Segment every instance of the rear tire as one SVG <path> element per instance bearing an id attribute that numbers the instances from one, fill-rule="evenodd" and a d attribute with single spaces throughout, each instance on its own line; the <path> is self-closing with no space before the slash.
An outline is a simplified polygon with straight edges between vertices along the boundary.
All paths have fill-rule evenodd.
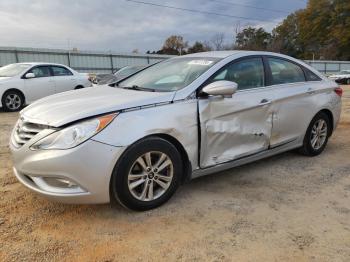
<path id="1" fill-rule="evenodd" d="M 303 146 L 299 150 L 300 153 L 307 156 L 316 156 L 322 153 L 326 146 L 330 135 L 331 129 L 331 125 L 329 117 L 324 112 L 320 112 L 313 118 L 308 128 L 303 141 Z"/>
<path id="2" fill-rule="evenodd" d="M 78 85 L 80 86 L 76 86 L 75 89 L 75 90 L 84 88 L 84 86 Z"/>
<path id="3" fill-rule="evenodd" d="M 129 209 L 140 211 L 149 210 L 157 207 L 168 201 L 175 192 L 179 185 L 181 180 L 182 170 L 182 164 L 181 157 L 175 146 L 166 140 L 158 137 L 149 137 L 140 141 L 129 147 L 119 160 L 114 169 L 111 180 L 110 187 L 110 196 L 112 204 L 117 201 Z"/>
<path id="4" fill-rule="evenodd" d="M 25 99 L 24 99 L 23 95 L 19 91 L 13 90 L 9 90 L 4 93 L 1 100 L 4 111 L 11 112 L 15 112 L 20 110 L 23 108 Z"/>

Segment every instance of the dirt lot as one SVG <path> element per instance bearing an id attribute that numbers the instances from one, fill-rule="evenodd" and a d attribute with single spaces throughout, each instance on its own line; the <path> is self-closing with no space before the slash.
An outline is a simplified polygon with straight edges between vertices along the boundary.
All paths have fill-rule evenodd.
<path id="1" fill-rule="evenodd" d="M 344 87 L 343 112 L 341 123 L 331 139 L 327 148 L 322 155 L 314 158 L 307 158 L 291 152 L 217 174 L 195 180 L 181 187 L 169 203 L 153 211 L 138 213 L 119 208 L 113 209 L 108 205 L 66 205 L 50 202 L 29 191 L 16 180 L 11 171 L 12 165 L 7 144 L 10 131 L 18 115 L 0 112 L 0 261 L 165 261 L 350 261 L 350 87 Z"/>

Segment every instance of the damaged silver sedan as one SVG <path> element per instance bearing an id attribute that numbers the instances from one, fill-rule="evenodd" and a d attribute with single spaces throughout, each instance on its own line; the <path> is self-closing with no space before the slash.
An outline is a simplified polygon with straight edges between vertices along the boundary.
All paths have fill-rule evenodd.
<path id="1" fill-rule="evenodd" d="M 114 84 L 94 89 L 86 89 L 58 94 L 42 99 L 22 110 L 11 136 L 10 146 L 14 161 L 14 172 L 19 181 L 32 190 L 51 199 L 69 203 L 95 203 L 118 202 L 133 210 L 146 210 L 157 207 L 167 201 L 184 181 L 230 168 L 296 148 L 306 156 L 316 156 L 323 151 L 339 120 L 342 90 L 335 82 L 331 81 L 303 62 L 290 57 L 274 53 L 239 51 L 201 53 L 173 58 L 151 66 Z"/>

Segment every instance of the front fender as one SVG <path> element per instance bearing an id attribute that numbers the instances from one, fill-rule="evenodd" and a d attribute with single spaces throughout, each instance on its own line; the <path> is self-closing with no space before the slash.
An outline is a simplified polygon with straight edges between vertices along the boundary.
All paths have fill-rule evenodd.
<path id="1" fill-rule="evenodd" d="M 118 115 L 114 121 L 105 129 L 94 137 L 93 140 L 112 145 L 126 147 L 143 138 L 150 135 L 163 134 L 170 135 L 179 141 L 185 149 L 193 168 L 198 166 L 198 131 L 197 108 L 197 100 L 193 99 L 164 105 L 124 112 Z"/>

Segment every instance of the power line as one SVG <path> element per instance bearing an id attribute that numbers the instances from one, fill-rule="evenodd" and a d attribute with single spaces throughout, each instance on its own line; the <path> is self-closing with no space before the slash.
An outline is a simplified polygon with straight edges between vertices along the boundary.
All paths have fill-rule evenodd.
<path id="1" fill-rule="evenodd" d="M 193 9 L 179 7 L 167 5 L 159 4 L 150 2 L 146 2 L 137 0 L 124 0 L 126 1 L 140 4 L 154 6 L 177 10 L 190 12 L 194 13 L 198 13 L 210 15 L 225 17 L 240 19 L 257 21 L 264 22 L 269 22 L 276 23 L 276 21 L 270 20 L 253 18 L 237 16 L 219 13 L 214 12 L 204 11 Z"/>
<path id="2" fill-rule="evenodd" d="M 214 2 L 229 5 L 238 6 L 247 7 L 245 8 L 250 8 L 254 9 L 267 11 L 279 13 L 289 14 L 290 12 L 279 10 L 266 8 L 253 6 L 252 5 L 248 5 L 236 3 L 231 2 L 227 1 L 213 0 L 210 1 Z"/>

